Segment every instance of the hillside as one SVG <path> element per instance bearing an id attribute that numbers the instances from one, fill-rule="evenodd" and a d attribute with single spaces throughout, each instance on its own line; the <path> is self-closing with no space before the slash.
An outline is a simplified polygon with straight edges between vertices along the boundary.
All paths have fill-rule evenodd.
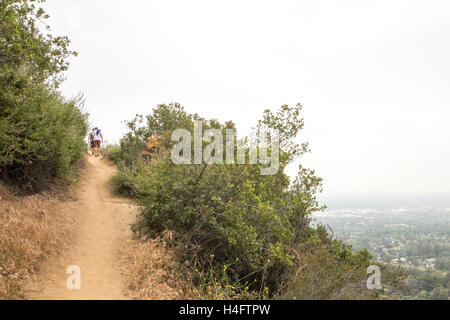
<path id="1" fill-rule="evenodd" d="M 117 167 L 103 159 L 86 156 L 86 138 L 90 125 L 83 95 L 68 98 L 59 89 L 72 58 L 78 54 L 71 49 L 69 37 L 53 35 L 46 22 L 49 17 L 40 6 L 41 0 L 4 0 L 0 5 L 0 178 L 15 194 L 5 191 L 0 204 L 0 297 L 10 299 L 126 299 L 130 298 L 157 299 L 196 298 L 205 299 L 370 299 L 378 297 L 379 292 L 370 291 L 366 286 L 367 267 L 374 263 L 367 249 L 354 251 L 352 246 L 334 238 L 325 227 L 312 225 L 313 214 L 326 208 L 317 198 L 322 189 L 322 179 L 314 171 L 295 162 L 310 151 L 308 143 L 297 140 L 305 125 L 302 104 L 282 105 L 276 111 L 265 109 L 248 136 L 239 136 L 234 121 L 223 122 L 187 112 L 179 103 L 159 104 L 147 115 L 139 115 L 127 123 L 128 130 L 118 144 L 105 151 Z M 81 288 L 74 290 L 67 286 L 68 269 L 81 271 Z M 299 166 L 296 175 L 288 176 L 286 168 L 295 163 Z"/>

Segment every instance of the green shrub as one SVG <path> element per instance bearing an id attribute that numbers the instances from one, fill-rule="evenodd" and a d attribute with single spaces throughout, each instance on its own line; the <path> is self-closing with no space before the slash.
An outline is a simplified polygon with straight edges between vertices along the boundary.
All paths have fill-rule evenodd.
<path id="1" fill-rule="evenodd" d="M 217 274 L 217 279 L 227 279 L 226 283 L 218 282 L 225 288 L 246 288 L 262 297 L 267 292 L 275 294 L 294 289 L 285 287 L 286 283 L 294 281 L 293 274 L 301 262 L 296 254 L 300 252 L 305 258 L 311 252 L 304 248 L 315 247 L 315 253 L 320 253 L 319 249 L 328 250 L 330 264 L 323 267 L 328 270 L 337 265 L 350 274 L 345 281 L 334 281 L 327 294 L 322 291 L 322 296 L 329 296 L 344 297 L 343 288 L 350 288 L 350 284 L 364 280 L 363 269 L 371 259 L 367 252 L 353 253 L 351 247 L 331 239 L 323 229 L 313 229 L 309 227 L 312 213 L 323 209 L 318 203 L 315 195 L 321 188 L 321 179 L 314 175 L 314 171 L 300 167 L 298 177 L 292 182 L 283 169 L 296 157 L 308 151 L 307 144 L 297 145 L 293 140 L 304 125 L 300 115 L 301 106 L 292 107 L 284 106 L 275 114 L 267 110 L 254 132 L 277 130 L 281 136 L 280 159 L 280 170 L 274 176 L 261 176 L 261 165 L 175 165 L 171 159 L 171 132 L 178 128 L 184 128 L 192 132 L 194 119 L 202 119 L 197 115 L 188 115 L 179 104 L 159 105 L 147 118 L 139 117 L 129 123 L 129 133 L 122 139 L 119 172 L 113 181 L 116 191 L 133 196 L 142 206 L 139 222 L 133 227 L 135 231 L 160 234 L 167 230 L 174 231 L 174 238 L 181 260 L 186 261 L 201 274 Z M 161 137 L 162 150 L 156 160 L 143 159 L 141 153 L 145 148 L 145 139 L 155 133 Z M 223 125 L 215 120 L 204 121 L 204 129 L 215 128 L 224 131 L 235 126 L 230 122 Z M 330 274 L 329 278 L 339 278 L 342 273 Z M 215 258 L 211 264 L 211 254 Z M 226 267 L 226 277 L 222 272 Z"/>
<path id="2" fill-rule="evenodd" d="M 84 138 L 87 130 L 87 116 L 82 109 L 83 99 L 79 97 L 69 100 L 61 96 L 56 90 L 61 81 L 61 73 L 67 69 L 68 65 L 66 58 L 75 53 L 68 50 L 69 40 L 64 37 L 54 37 L 50 34 L 43 34 L 36 25 L 36 21 L 44 21 L 47 17 L 42 9 L 34 5 L 40 1 L 6 0 L 0 2 L 0 77 L 0 175 L 6 181 L 17 184 L 27 191 L 39 191 L 55 178 L 65 181 L 71 177 L 78 161 L 82 155 L 85 148 Z"/>
<path id="3" fill-rule="evenodd" d="M 82 156 L 86 147 L 84 139 L 87 129 L 87 116 L 82 110 L 82 99 L 78 98 L 68 101 L 64 100 L 60 95 L 44 87 L 33 86 L 29 94 L 19 97 L 22 103 L 15 103 L 7 100 L 6 93 L 0 93 L 0 103 L 6 107 L 0 110 L 0 170 L 3 176 L 7 181 L 15 183 L 30 191 L 37 191 L 49 184 L 47 183 L 57 177 L 64 181 L 70 178 L 77 162 Z"/>
<path id="4" fill-rule="evenodd" d="M 121 149 L 120 146 L 116 145 L 107 145 L 106 147 L 102 148 L 101 153 L 108 159 L 116 163 L 119 161 L 121 153 Z"/>

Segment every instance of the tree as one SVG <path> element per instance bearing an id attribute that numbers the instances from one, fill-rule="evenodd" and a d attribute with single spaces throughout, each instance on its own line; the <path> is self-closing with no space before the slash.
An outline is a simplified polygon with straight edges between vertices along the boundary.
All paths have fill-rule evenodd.
<path id="1" fill-rule="evenodd" d="M 1 84 L 3 88 L 15 85 L 21 87 L 20 85 L 29 81 L 35 83 L 45 83 L 56 87 L 62 81 L 61 72 L 67 70 L 68 66 L 67 58 L 71 55 L 77 54 L 69 49 L 70 40 L 66 37 L 54 37 L 50 32 L 50 28 L 45 22 L 49 17 L 42 8 L 38 8 L 36 4 L 44 2 L 46 0 L 2 0 L 0 3 L 0 66 Z M 41 31 L 45 29 L 45 33 Z"/>
<path id="2" fill-rule="evenodd" d="M 87 115 L 82 110 L 83 101 L 82 96 L 68 100 L 56 91 L 62 80 L 62 72 L 68 69 L 67 57 L 77 54 L 69 49 L 70 40 L 66 37 L 56 37 L 51 34 L 49 26 L 44 22 L 49 16 L 37 5 L 44 0 L 1 0 L 0 5 L 0 173 L 4 180 L 14 181 L 30 191 L 46 185 L 49 180 L 57 175 L 63 176 L 69 172 L 82 153 L 83 139 L 87 129 Z"/>

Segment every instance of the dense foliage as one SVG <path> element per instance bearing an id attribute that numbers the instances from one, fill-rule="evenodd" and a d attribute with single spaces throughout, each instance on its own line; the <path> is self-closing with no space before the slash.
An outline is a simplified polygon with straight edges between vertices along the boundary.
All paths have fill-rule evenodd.
<path id="1" fill-rule="evenodd" d="M 11 0 L 1 0 L 0 5 L 0 174 L 3 179 L 18 184 L 28 191 L 36 191 L 45 186 L 56 177 L 67 178 L 82 155 L 84 144 L 83 140 L 87 130 L 87 116 L 82 110 L 83 99 L 79 97 L 67 100 L 56 91 L 62 79 L 61 73 L 68 68 L 67 58 L 74 53 L 68 49 L 69 41 L 66 37 L 55 37 L 48 33 L 50 28 L 44 22 L 48 17 L 42 9 L 36 6 L 41 1 Z"/>
<path id="2" fill-rule="evenodd" d="M 321 190 L 321 179 L 315 176 L 313 171 L 300 166 L 298 176 L 292 181 L 284 172 L 285 167 L 296 157 L 308 151 L 308 144 L 298 145 L 293 141 L 303 126 L 303 120 L 300 116 L 301 106 L 282 106 L 276 114 L 268 110 L 264 112 L 262 120 L 258 122 L 255 133 L 278 131 L 280 139 L 280 170 L 274 175 L 261 175 L 260 168 L 266 165 L 234 164 L 193 164 L 175 165 L 171 159 L 171 151 L 174 144 L 171 140 L 171 133 L 180 127 L 193 132 L 194 120 L 203 120 L 203 130 L 214 128 L 223 131 L 234 128 L 232 121 L 222 124 L 215 120 L 206 120 L 197 115 L 188 114 L 179 104 L 159 105 L 148 117 L 139 116 L 128 123 L 129 131 L 121 141 L 120 149 L 113 148 L 110 156 L 119 163 L 119 171 L 113 182 L 116 191 L 135 197 L 142 206 L 140 220 L 134 227 L 135 231 L 156 234 L 160 234 L 168 230 L 173 233 L 173 241 L 180 255 L 180 261 L 196 270 L 197 274 L 192 280 L 196 285 L 202 285 L 203 274 L 209 274 L 209 285 L 232 288 L 231 296 L 242 296 L 242 292 L 255 292 L 260 298 L 280 294 L 285 298 L 364 298 L 369 296 L 365 286 L 365 272 L 371 258 L 366 250 L 354 254 L 351 247 L 331 238 L 323 227 L 311 228 L 311 214 L 322 209 L 316 198 L 316 193 Z M 146 148 L 145 139 L 158 133 L 162 147 L 156 160 L 141 155 Z M 246 155 L 249 155 L 250 139 L 242 138 L 246 146 Z M 209 144 L 204 140 L 204 146 Z"/>

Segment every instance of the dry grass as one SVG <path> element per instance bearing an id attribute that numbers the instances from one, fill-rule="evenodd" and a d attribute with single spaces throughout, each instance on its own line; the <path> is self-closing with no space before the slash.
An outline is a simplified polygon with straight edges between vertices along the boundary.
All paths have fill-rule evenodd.
<path id="1" fill-rule="evenodd" d="M 130 287 L 137 299 L 162 300 L 190 299 L 186 289 L 186 283 L 180 270 L 176 270 L 176 259 L 173 250 L 166 244 L 170 243 L 171 234 L 166 232 L 163 238 L 151 239 L 140 237 L 134 240 L 130 249 L 128 276 L 128 282 Z"/>
<path id="2" fill-rule="evenodd" d="M 256 294 L 243 289 L 239 289 L 231 285 L 225 285 L 228 279 L 216 279 L 214 273 L 210 272 L 202 273 L 193 266 L 188 261 L 180 262 L 182 260 L 175 249 L 176 245 L 173 240 L 173 233 L 166 230 L 161 238 L 150 238 L 140 235 L 133 240 L 128 258 L 127 280 L 134 299 L 154 300 L 207 300 L 256 299 Z M 196 277 L 196 281 L 192 280 Z"/>
<path id="3" fill-rule="evenodd" d="M 322 248 L 301 252 L 295 250 L 297 268 L 292 277 L 286 285 L 285 292 L 278 298 L 289 300 L 368 300 L 372 298 L 372 292 L 366 288 L 366 269 L 362 267 L 348 263 L 344 264 L 336 260 L 335 254 Z"/>
<path id="4" fill-rule="evenodd" d="M 22 197 L 15 196 L 0 184 L 0 299 L 19 299 L 23 298 L 22 288 L 26 280 L 30 278 L 38 268 L 40 263 L 46 258 L 58 255 L 61 251 L 73 220 L 68 212 L 66 203 L 49 194 L 45 194 Z"/>

